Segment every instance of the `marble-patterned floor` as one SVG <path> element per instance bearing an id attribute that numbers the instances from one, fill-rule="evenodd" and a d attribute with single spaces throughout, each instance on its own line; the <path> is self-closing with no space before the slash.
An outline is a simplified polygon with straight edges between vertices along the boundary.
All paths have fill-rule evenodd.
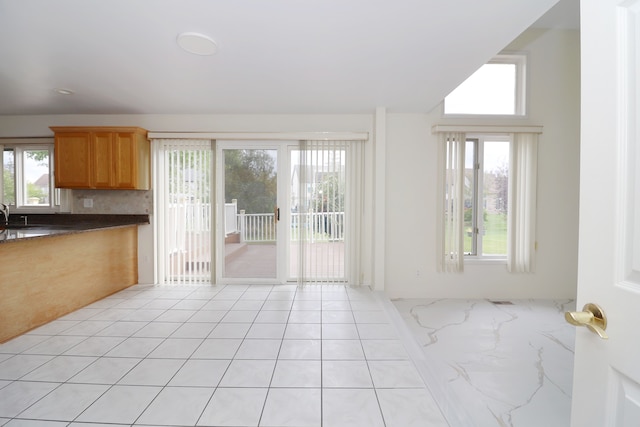
<path id="1" fill-rule="evenodd" d="M 452 427 L 504 427 L 569 426 L 570 417 L 575 329 L 564 321 L 563 312 L 575 309 L 575 301 L 529 300 L 500 301 L 441 299 L 399 299 L 392 302 L 418 345 L 412 354 L 435 399 Z"/>

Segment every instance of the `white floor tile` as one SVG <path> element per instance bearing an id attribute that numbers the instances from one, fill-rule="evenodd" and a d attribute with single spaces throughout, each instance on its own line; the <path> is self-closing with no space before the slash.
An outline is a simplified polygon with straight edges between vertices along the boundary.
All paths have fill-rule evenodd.
<path id="1" fill-rule="evenodd" d="M 263 307 L 264 300 L 252 300 L 240 299 L 233 305 L 232 310 L 254 311 L 258 311 Z"/>
<path id="2" fill-rule="evenodd" d="M 88 366 L 96 360 L 96 357 L 64 356 L 58 356 L 22 377 L 21 379 L 27 381 L 41 381 L 62 382 L 66 381 Z"/>
<path id="3" fill-rule="evenodd" d="M 226 315 L 227 311 L 219 310 L 200 310 L 191 316 L 186 322 L 199 322 L 212 323 L 216 324 L 221 321 L 224 316 Z"/>
<path id="4" fill-rule="evenodd" d="M 197 359 L 232 359 L 235 355 L 238 349 L 242 343 L 242 339 L 205 339 L 198 349 L 193 353 L 191 357 Z"/>
<path id="5" fill-rule="evenodd" d="M 149 355 L 156 347 L 162 343 L 163 339 L 159 338 L 132 337 L 127 339 L 106 354 L 109 357 L 124 357 L 143 358 Z"/>
<path id="6" fill-rule="evenodd" d="M 168 425 L 194 425 L 197 421 L 208 402 L 214 391 L 214 388 L 177 387 L 166 387 L 160 392 L 149 406 L 142 414 L 135 424 Z"/>
<path id="7" fill-rule="evenodd" d="M 88 338 L 65 352 L 64 355 L 93 356 L 102 356 L 124 341 L 124 338 L 120 337 L 114 337 L 94 336 Z"/>
<path id="8" fill-rule="evenodd" d="M 323 387 L 334 388 L 373 388 L 373 384 L 366 361 L 322 361 L 322 367 Z"/>
<path id="9" fill-rule="evenodd" d="M 286 325 L 281 323 L 254 323 L 249 330 L 246 336 L 247 339 L 277 339 L 281 340 L 283 338 Z"/>
<path id="10" fill-rule="evenodd" d="M 374 389 L 323 389 L 323 424 L 327 426 L 336 427 L 385 427 Z"/>
<path id="11" fill-rule="evenodd" d="M 248 387 L 253 388 L 268 387 L 270 383 L 275 366 L 275 360 L 233 360 L 220 382 L 219 387 Z"/>
<path id="12" fill-rule="evenodd" d="M 31 347 L 23 352 L 23 354 L 32 354 L 55 355 L 59 355 L 72 348 L 88 338 L 85 336 L 54 336 L 49 338 L 37 345 Z"/>
<path id="13" fill-rule="evenodd" d="M 16 416 L 60 385 L 58 383 L 42 382 L 36 382 L 16 381 L 0 390 L 0 417 L 12 418 Z"/>
<path id="14" fill-rule="evenodd" d="M 361 342 L 360 340 L 348 340 L 344 339 L 336 340 L 330 340 L 322 339 L 322 360 L 363 360 L 365 358 Z"/>
<path id="15" fill-rule="evenodd" d="M 295 324 L 289 323 L 285 331 L 284 339 L 321 339 L 321 324 Z"/>
<path id="16" fill-rule="evenodd" d="M 230 364 L 231 360 L 188 360 L 180 369 L 170 381 L 169 386 L 186 386 L 201 387 L 217 387 L 222 377 Z"/>
<path id="17" fill-rule="evenodd" d="M 321 360 L 321 340 L 289 340 L 285 339 L 282 343 L 278 359 L 294 359 L 317 360 Z"/>
<path id="18" fill-rule="evenodd" d="M 298 310 L 296 311 L 291 311 L 288 321 L 289 324 L 298 323 L 310 324 L 314 324 L 321 323 L 322 316 L 322 312 L 317 310 Z"/>
<path id="19" fill-rule="evenodd" d="M 434 427 L 448 427 L 448 425 L 431 395 L 424 389 L 377 389 L 378 398 L 387 427 L 421 427 L 425 426 Z"/>
<path id="20" fill-rule="evenodd" d="M 171 338 L 206 338 L 212 331 L 217 324 L 218 323 L 185 323 L 175 331 L 171 336 Z"/>
<path id="21" fill-rule="evenodd" d="M 420 388 L 424 387 L 424 383 L 421 378 L 419 373 L 412 361 L 369 361 L 369 367 L 374 384 L 376 388 Z"/>
<path id="22" fill-rule="evenodd" d="M 386 324 L 376 324 L 358 323 L 357 328 L 359 333 L 360 339 L 366 340 L 369 339 L 398 339 L 398 335 L 396 331 L 393 326 Z"/>
<path id="23" fill-rule="evenodd" d="M 202 426 L 229 426 L 233 427 L 242 426 L 258 426 L 267 393 L 268 388 L 217 388 L 214 394 L 199 420 L 197 425 Z"/>
<path id="24" fill-rule="evenodd" d="M 390 323 L 388 317 L 384 311 L 353 311 L 353 315 L 355 319 L 356 323 L 384 323 L 382 324 Z"/>
<path id="25" fill-rule="evenodd" d="M 111 423 L 131 425 L 147 407 L 161 390 L 162 387 L 123 386 L 117 385 L 111 388 L 78 417 L 76 421 L 80 422 Z"/>
<path id="26" fill-rule="evenodd" d="M 167 358 L 186 359 L 191 356 L 202 343 L 205 339 L 179 338 L 169 338 L 164 341 L 150 353 L 148 357 L 153 358 Z"/>
<path id="27" fill-rule="evenodd" d="M 367 360 L 409 360 L 409 355 L 401 341 L 397 340 L 362 340 L 362 346 Z"/>
<path id="28" fill-rule="evenodd" d="M 286 324 L 288 320 L 290 311 L 286 310 L 261 310 L 258 314 L 253 323 L 275 323 Z"/>
<path id="29" fill-rule="evenodd" d="M 148 386 L 163 386 L 167 384 L 184 363 L 184 360 L 170 359 L 144 359 L 139 363 L 117 383 L 123 385 Z"/>
<path id="30" fill-rule="evenodd" d="M 322 311 L 322 323 L 354 323 L 354 316 L 351 311 L 334 310 L 332 311 Z"/>
<path id="31" fill-rule="evenodd" d="M 368 290 L 331 286 L 266 285 L 185 286 L 137 285 L 54 322 L 0 346 L 0 425 L 51 426 L 124 426 L 245 426 L 298 427 L 383 426 L 383 415 L 387 427 L 420 425 L 447 426 L 396 331 L 377 295 Z M 533 410 L 538 405 L 553 406 L 547 393 L 524 409 Z M 553 381 L 563 382 L 562 369 L 548 368 Z M 524 411 L 514 411 L 514 418 L 530 416 Z"/>
<path id="32" fill-rule="evenodd" d="M 358 331 L 356 328 L 355 324 L 347 324 L 343 323 L 329 324 L 326 323 L 322 325 L 322 339 L 346 339 L 350 340 L 359 339 Z"/>
<path id="33" fill-rule="evenodd" d="M 69 382 L 74 383 L 103 384 L 115 384 L 135 366 L 143 359 L 131 358 L 115 358 L 103 357 L 98 359 L 90 365 L 70 379 Z"/>
<path id="34" fill-rule="evenodd" d="M 21 355 L 16 355 L 0 363 L 0 379 L 5 380 L 16 380 L 51 360 L 54 356 L 38 355 L 29 355 L 19 354 Z"/>
<path id="35" fill-rule="evenodd" d="M 113 321 L 101 321 L 85 320 L 70 328 L 60 332 L 60 335 L 71 335 L 86 336 L 90 336 L 94 335 L 100 331 L 113 324 Z"/>
<path id="36" fill-rule="evenodd" d="M 320 388 L 322 384 L 321 371 L 321 362 L 309 360 L 278 360 L 270 387 L 307 388 Z"/>
<path id="37" fill-rule="evenodd" d="M 0 344 L 0 354 L 17 354 L 27 350 L 49 339 L 49 336 L 36 335 L 28 334 L 24 334 L 4 343 Z"/>
<path id="38" fill-rule="evenodd" d="M 3 419 L 0 419 L 0 426 L 9 427 L 65 427 L 69 424 L 67 422 L 57 421 L 30 420 L 20 419 L 14 419 L 12 420 L 6 419 L 7 423 L 5 424 L 3 423 Z M 92 427 L 96 427 L 95 425 Z"/>
<path id="39" fill-rule="evenodd" d="M 57 388 L 23 412 L 19 414 L 19 418 L 37 419 L 44 420 L 72 421 L 83 411 L 102 395 L 110 386 L 104 385 L 80 384 L 63 384 Z"/>
<path id="40" fill-rule="evenodd" d="M 276 359 L 280 350 L 281 340 L 269 339 L 245 339 L 235 355 L 234 359 Z"/>
<path id="41" fill-rule="evenodd" d="M 220 323 L 252 323 L 258 314 L 258 310 L 230 310 L 223 318 Z"/>
<path id="42" fill-rule="evenodd" d="M 284 389 L 271 388 L 268 393 L 261 421 L 259 426 L 272 427 L 317 427 L 321 426 L 321 389 Z"/>
<path id="43" fill-rule="evenodd" d="M 210 334 L 208 338 L 244 338 L 252 324 L 248 323 L 219 323 L 213 330 Z"/>
<path id="44" fill-rule="evenodd" d="M 165 312 L 156 318 L 153 322 L 186 322 L 198 311 L 194 310 L 186 310 L 182 309 L 180 310 L 169 310 Z"/>
<path id="45" fill-rule="evenodd" d="M 179 328 L 183 324 L 175 322 L 151 322 L 141 329 L 134 334 L 133 337 L 158 338 L 167 338 Z"/>
<path id="46" fill-rule="evenodd" d="M 104 329 L 95 334 L 98 336 L 107 336 L 126 337 L 130 337 L 145 326 L 146 326 L 147 322 L 118 321 Z"/>

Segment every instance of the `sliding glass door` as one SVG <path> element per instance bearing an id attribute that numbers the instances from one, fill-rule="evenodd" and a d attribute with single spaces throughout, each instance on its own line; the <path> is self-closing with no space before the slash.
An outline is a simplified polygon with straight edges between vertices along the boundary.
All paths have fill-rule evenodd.
<path id="1" fill-rule="evenodd" d="M 362 201 L 360 159 L 363 145 L 348 141 L 254 141 L 163 140 L 155 142 L 156 236 L 158 283 L 239 283 L 246 284 L 317 283 L 357 283 L 359 276 L 360 249 L 358 232 Z"/>
<path id="2" fill-rule="evenodd" d="M 220 231 L 221 275 L 222 279 L 241 279 L 251 282 L 264 279 L 272 281 L 279 279 L 278 254 L 280 235 L 279 231 L 278 166 L 278 148 L 251 148 L 245 144 L 234 143 L 232 149 L 221 142 L 220 155 L 222 176 L 221 195 L 219 202 L 223 209 Z"/>

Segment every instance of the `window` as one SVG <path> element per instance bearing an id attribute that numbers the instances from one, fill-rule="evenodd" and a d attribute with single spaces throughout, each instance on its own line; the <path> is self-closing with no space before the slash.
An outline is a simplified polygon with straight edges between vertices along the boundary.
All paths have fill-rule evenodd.
<path id="1" fill-rule="evenodd" d="M 510 138 L 506 136 L 479 136 L 475 137 L 467 136 L 465 147 L 464 220 L 464 253 L 467 257 L 471 256 L 487 258 L 507 258 L 507 232 L 509 177 L 509 156 Z"/>
<path id="2" fill-rule="evenodd" d="M 3 203 L 10 205 L 13 209 L 22 210 L 54 210 L 59 204 L 58 190 L 54 189 L 52 169 L 53 159 L 53 144 L 40 144 L 36 145 L 26 144 L 4 144 L 2 151 L 2 157 L 3 173 L 2 178 L 3 190 L 1 199 Z"/>
<path id="3" fill-rule="evenodd" d="M 447 96 L 444 101 L 444 115 L 500 115 L 523 116 L 525 112 L 525 81 L 526 57 L 522 55 L 498 55 L 479 69 Z"/>
<path id="4" fill-rule="evenodd" d="M 542 128 L 535 126 L 521 126 L 501 127 L 497 135 L 482 132 L 481 126 L 436 125 L 433 130 L 438 134 L 438 196 L 436 245 L 439 272 L 463 272 L 465 257 L 505 259 L 508 271 L 516 273 L 528 273 L 534 270 L 535 260 L 537 161 L 538 135 Z"/>

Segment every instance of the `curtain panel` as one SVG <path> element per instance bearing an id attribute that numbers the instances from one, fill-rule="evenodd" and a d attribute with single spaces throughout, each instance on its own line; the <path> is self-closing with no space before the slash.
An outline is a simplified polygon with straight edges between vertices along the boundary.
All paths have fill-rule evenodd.
<path id="1" fill-rule="evenodd" d="M 213 257 L 214 248 L 211 244 L 213 236 L 215 219 L 215 211 L 212 207 L 213 193 L 212 187 L 213 141 L 197 139 L 152 139 L 154 163 L 154 218 L 156 261 L 156 284 L 211 284 L 214 270 Z"/>
<path id="2" fill-rule="evenodd" d="M 300 142 L 297 179 L 296 229 L 297 257 L 296 276 L 299 285 L 341 283 L 358 286 L 361 268 L 361 222 L 363 199 L 363 152 L 364 146 L 362 141 L 305 140 Z"/>
<path id="3" fill-rule="evenodd" d="M 507 257 L 507 269 L 513 273 L 529 273 L 534 271 L 535 263 L 536 217 L 537 206 L 536 202 L 537 192 L 537 165 L 538 135 L 534 133 L 515 133 L 512 138 L 510 153 L 510 164 L 511 170 L 509 184 L 509 211 L 507 229 L 508 240 Z"/>
<path id="4" fill-rule="evenodd" d="M 438 136 L 438 167 L 437 228 L 436 232 L 437 248 L 436 252 L 438 270 L 442 272 L 462 272 L 464 263 L 464 238 L 463 233 L 464 217 L 465 142 L 467 137 L 462 132 L 440 132 Z"/>

